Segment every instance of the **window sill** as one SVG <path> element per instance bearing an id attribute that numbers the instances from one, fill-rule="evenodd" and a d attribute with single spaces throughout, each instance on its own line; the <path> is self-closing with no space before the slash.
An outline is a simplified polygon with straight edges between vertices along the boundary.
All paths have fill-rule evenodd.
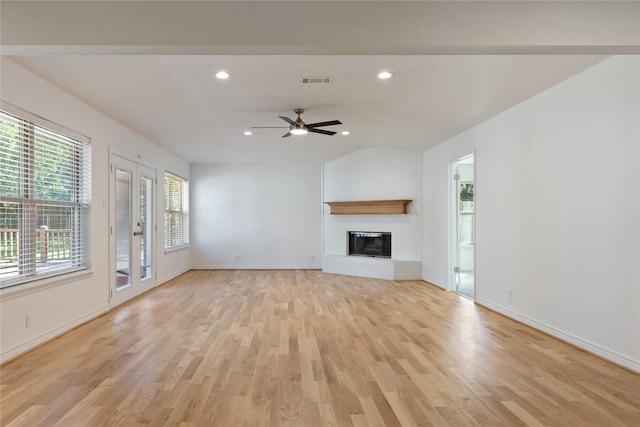
<path id="1" fill-rule="evenodd" d="M 186 244 L 178 246 L 163 249 L 165 254 L 166 254 L 182 250 L 183 249 L 189 248 L 190 246 L 189 244 Z"/>
<path id="2" fill-rule="evenodd" d="M 83 279 L 93 276 L 93 272 L 90 268 L 77 271 L 33 280 L 28 282 L 15 285 L 0 289 L 0 301 L 15 298 L 34 293 Z"/>

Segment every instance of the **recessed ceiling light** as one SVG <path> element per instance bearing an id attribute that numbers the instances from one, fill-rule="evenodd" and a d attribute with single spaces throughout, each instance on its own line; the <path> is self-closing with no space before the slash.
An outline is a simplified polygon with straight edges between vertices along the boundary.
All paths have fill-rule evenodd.
<path id="1" fill-rule="evenodd" d="M 250 131 L 246 131 L 245 130 L 244 135 L 248 136 L 252 135 L 252 132 Z"/>
<path id="2" fill-rule="evenodd" d="M 383 71 L 379 73 L 378 76 L 379 79 L 388 79 L 392 77 L 393 75 L 394 74 L 388 71 Z"/>
<path id="3" fill-rule="evenodd" d="M 228 72 L 224 71 L 218 71 L 220 72 L 216 73 L 216 77 L 219 79 L 225 79 L 229 78 L 230 74 Z"/>
<path id="4" fill-rule="evenodd" d="M 351 133 L 348 131 L 343 131 L 342 130 L 341 135 L 348 135 Z"/>

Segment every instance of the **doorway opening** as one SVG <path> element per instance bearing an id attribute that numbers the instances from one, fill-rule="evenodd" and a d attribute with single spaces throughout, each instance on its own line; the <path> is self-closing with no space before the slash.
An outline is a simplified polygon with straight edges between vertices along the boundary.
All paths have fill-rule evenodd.
<path id="1" fill-rule="evenodd" d="M 453 203 L 452 234 L 452 278 L 453 290 L 466 297 L 473 300 L 475 296 L 475 178 L 474 155 L 472 154 L 461 158 L 452 165 L 452 195 L 451 199 Z"/>

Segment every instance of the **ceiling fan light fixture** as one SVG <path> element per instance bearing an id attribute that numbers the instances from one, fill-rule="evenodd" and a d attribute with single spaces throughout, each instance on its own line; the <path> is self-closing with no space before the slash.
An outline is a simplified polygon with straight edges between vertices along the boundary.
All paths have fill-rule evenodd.
<path id="1" fill-rule="evenodd" d="M 297 115 L 298 116 L 295 122 L 292 122 L 290 128 L 290 133 L 294 135 L 303 135 L 308 133 L 307 127 L 300 117 L 300 115 L 305 111 L 302 109 L 295 109 L 294 111 Z"/>

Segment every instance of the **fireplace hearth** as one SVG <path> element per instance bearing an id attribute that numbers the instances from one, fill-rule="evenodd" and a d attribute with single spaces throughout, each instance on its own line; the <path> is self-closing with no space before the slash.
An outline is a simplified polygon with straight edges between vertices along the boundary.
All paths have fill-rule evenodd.
<path id="1" fill-rule="evenodd" d="M 348 255 L 353 256 L 379 257 L 384 258 L 391 258 L 391 232 L 353 231 L 348 231 Z"/>

